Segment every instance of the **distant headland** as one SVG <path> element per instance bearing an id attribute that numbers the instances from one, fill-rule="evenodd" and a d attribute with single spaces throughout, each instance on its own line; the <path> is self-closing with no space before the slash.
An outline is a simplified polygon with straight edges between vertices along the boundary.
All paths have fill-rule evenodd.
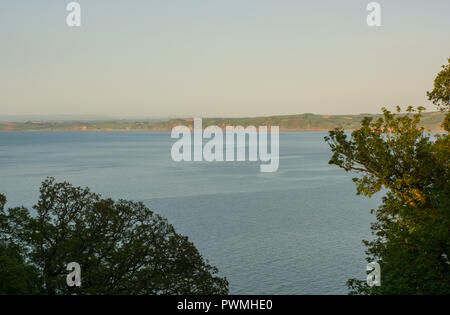
<path id="1" fill-rule="evenodd" d="M 224 128 L 229 125 L 252 126 L 279 126 L 280 130 L 289 131 L 330 130 L 338 127 L 347 130 L 353 130 L 359 128 L 364 117 L 372 117 L 376 118 L 382 116 L 371 114 L 345 115 L 324 115 L 305 113 L 307 114 L 289 115 L 282 115 L 262 117 L 230 118 L 203 118 L 203 127 L 214 125 Z M 160 131 L 170 131 L 174 126 L 184 125 L 193 128 L 193 118 L 177 118 L 179 119 L 155 120 L 146 119 L 142 120 L 135 119 L 131 120 L 61 120 L 36 121 L 14 122 L 10 121 L 6 122 L 0 122 L 0 130 L 6 131 L 25 130 L 76 130 L 80 131 L 97 130 L 137 130 Z M 444 118 L 444 114 L 440 112 L 428 112 L 423 114 L 421 124 L 427 130 L 439 132 L 443 131 L 441 124 Z"/>

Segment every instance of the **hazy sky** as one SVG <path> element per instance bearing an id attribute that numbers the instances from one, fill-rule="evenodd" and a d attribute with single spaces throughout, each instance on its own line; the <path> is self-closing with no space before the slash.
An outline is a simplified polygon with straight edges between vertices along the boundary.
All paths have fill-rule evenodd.
<path id="1" fill-rule="evenodd" d="M 328 1 L 308 0 L 132 0 L 81 0 L 81 28 L 69 28 L 66 24 L 66 5 L 71 1 L 59 0 L 48 1 L 0 0 L 0 115 L 24 114 L 47 115 L 55 114 L 177 116 L 250 116 L 274 114 L 317 113 L 359 113 L 378 112 L 381 106 L 405 105 L 424 105 L 433 108 L 426 100 L 426 90 L 430 89 L 434 76 L 450 55 L 450 0 L 392 0 L 378 1 L 382 7 L 382 27 L 371 28 L 366 25 L 366 6 L 369 1 L 360 0 Z"/>

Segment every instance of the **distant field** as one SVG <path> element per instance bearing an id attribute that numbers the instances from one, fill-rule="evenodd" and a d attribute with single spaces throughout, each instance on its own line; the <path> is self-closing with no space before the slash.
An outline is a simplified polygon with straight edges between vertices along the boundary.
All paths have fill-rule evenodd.
<path id="1" fill-rule="evenodd" d="M 364 117 L 379 117 L 380 115 L 361 114 L 359 115 L 330 115 L 300 114 L 298 115 L 291 115 L 260 117 L 246 118 L 203 118 L 203 128 L 212 125 L 216 125 L 223 128 L 230 125 L 251 126 L 279 126 L 281 130 L 330 130 L 338 127 L 348 130 L 358 129 Z M 160 131 L 171 130 L 174 126 L 183 125 L 193 128 L 193 123 L 192 119 L 171 119 L 164 121 L 151 121 L 147 120 L 137 121 L 123 120 L 107 121 L 103 120 L 93 121 L 38 121 L 16 122 L 0 122 L 0 130 L 151 130 Z M 441 124 L 445 115 L 439 112 L 423 113 L 422 125 L 425 129 L 433 131 L 443 131 Z"/>

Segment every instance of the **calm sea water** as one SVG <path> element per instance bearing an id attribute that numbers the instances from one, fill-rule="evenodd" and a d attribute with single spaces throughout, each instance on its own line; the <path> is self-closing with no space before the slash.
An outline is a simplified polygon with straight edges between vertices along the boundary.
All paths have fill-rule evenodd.
<path id="1" fill-rule="evenodd" d="M 330 153 L 323 139 L 327 132 L 286 132 L 280 134 L 280 167 L 277 173 L 259 173 L 259 162 L 172 162 L 170 152 L 173 141 L 168 132 L 58 132 L 0 132 L 0 192 L 7 194 L 8 206 L 31 206 L 37 201 L 40 182 L 48 176 L 53 176 L 58 180 L 67 180 L 75 185 L 86 186 L 106 197 L 130 199 L 143 201 L 154 211 L 168 218 L 180 234 L 188 235 L 203 255 L 227 277 L 232 294 L 347 294 L 345 283 L 349 277 L 365 278 L 364 248 L 360 240 L 370 237 L 370 222 L 375 219 L 368 212 L 377 206 L 379 200 L 356 196 L 351 174 L 327 164 Z"/>

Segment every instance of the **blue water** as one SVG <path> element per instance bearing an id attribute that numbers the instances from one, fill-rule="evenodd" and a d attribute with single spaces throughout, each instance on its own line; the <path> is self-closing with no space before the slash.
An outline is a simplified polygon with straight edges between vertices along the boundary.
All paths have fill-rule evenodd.
<path id="1" fill-rule="evenodd" d="M 280 134 L 280 165 L 277 173 L 259 173 L 260 162 L 173 162 L 169 153 L 173 142 L 168 132 L 106 132 L 48 131 L 36 132 L 0 132 L 0 192 L 7 194 L 8 206 L 31 206 L 37 201 L 40 182 L 49 175 L 59 180 L 66 180 L 75 185 L 86 186 L 106 197 L 130 199 L 143 201 L 154 211 L 168 218 L 179 233 L 189 236 L 200 251 L 230 281 L 230 294 L 347 294 L 345 283 L 349 277 L 365 278 L 364 248 L 360 240 L 370 237 L 369 228 L 374 217 L 369 214 L 370 209 L 377 207 L 379 200 L 356 196 L 352 175 L 328 164 L 330 153 L 323 139 L 327 132 L 285 132 Z"/>

